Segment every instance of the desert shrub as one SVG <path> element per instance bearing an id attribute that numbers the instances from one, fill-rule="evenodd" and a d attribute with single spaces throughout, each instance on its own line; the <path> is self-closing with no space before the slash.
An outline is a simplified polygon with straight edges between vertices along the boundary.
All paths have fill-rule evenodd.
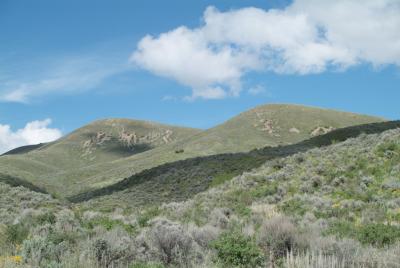
<path id="1" fill-rule="evenodd" d="M 22 247 L 22 255 L 24 260 L 35 267 L 39 266 L 42 267 L 49 263 L 56 262 L 60 262 L 63 254 L 65 254 L 68 250 L 68 244 L 64 242 L 58 243 L 60 244 L 55 244 L 50 241 L 44 237 L 35 236 L 30 239 L 24 240 Z"/>
<path id="2" fill-rule="evenodd" d="M 272 258 L 278 257 L 279 258 L 285 256 L 289 252 L 295 250 L 295 249 L 300 250 L 305 246 L 305 242 L 300 241 L 299 236 L 299 232 L 295 226 L 290 219 L 284 216 L 278 216 L 264 222 L 260 229 L 259 244 L 270 254 Z"/>
<path id="3" fill-rule="evenodd" d="M 258 247 L 254 240 L 250 237 L 248 237 L 237 231 L 231 232 L 226 232 L 220 235 L 216 240 L 212 242 L 212 247 L 217 251 L 218 262 L 220 262 L 228 267 L 236 266 L 243 267 L 257 267 L 263 263 L 263 256 L 261 251 Z"/>
<path id="4" fill-rule="evenodd" d="M 160 214 L 160 211 L 158 207 L 152 207 L 145 210 L 140 213 L 137 219 L 137 221 L 140 227 L 144 227 L 148 226 L 149 221 L 154 218 Z"/>
<path id="5" fill-rule="evenodd" d="M 96 236 L 94 241 L 92 243 L 92 253 L 99 267 L 114 267 L 120 265 L 126 265 L 130 263 L 134 258 L 135 251 L 134 242 L 126 231 L 121 227 L 117 227 L 103 234 Z"/>
<path id="6" fill-rule="evenodd" d="M 188 229 L 190 230 L 188 230 L 196 243 L 201 246 L 201 247 L 206 248 L 209 246 L 210 242 L 214 240 L 218 237 L 219 231 L 219 229 L 213 226 L 209 225 L 207 225 L 200 227 L 194 225 L 190 225 Z"/>
<path id="7" fill-rule="evenodd" d="M 166 265 L 178 265 L 187 266 L 194 254 L 193 249 L 194 249 L 193 240 L 185 231 L 180 224 L 172 222 L 168 220 L 164 219 L 156 219 L 151 228 L 149 232 L 149 236 L 151 240 L 153 246 L 157 251 L 160 257 L 162 262 Z"/>
<path id="8" fill-rule="evenodd" d="M 226 195 L 226 207 L 228 207 L 232 209 L 237 215 L 244 217 L 249 217 L 251 214 L 251 210 L 247 207 L 253 202 L 254 198 L 251 192 L 240 189 L 241 190 L 237 190 L 231 191 Z"/>
<path id="9" fill-rule="evenodd" d="M 46 213 L 38 215 L 36 219 L 39 224 L 44 224 L 48 223 L 53 224 L 56 222 L 56 217 L 54 213 L 52 212 L 46 212 Z"/>
<path id="10" fill-rule="evenodd" d="M 93 252 L 96 259 L 98 265 L 102 267 L 104 266 L 107 267 L 111 264 L 112 260 L 111 246 L 109 244 L 106 240 L 102 239 L 97 239 L 93 244 Z"/>
<path id="11" fill-rule="evenodd" d="M 228 228 L 230 222 L 233 215 L 233 211 L 228 208 L 216 208 L 212 210 L 208 218 L 208 222 L 213 226 L 219 228 L 224 229 Z"/>
<path id="12" fill-rule="evenodd" d="M 66 209 L 64 209 L 57 213 L 56 218 L 55 227 L 58 231 L 65 232 L 70 232 L 75 231 L 80 228 L 80 224 L 73 211 Z"/>
<path id="13" fill-rule="evenodd" d="M 22 244 L 22 243 L 27 237 L 29 233 L 29 229 L 26 225 L 22 223 L 17 223 L 19 224 L 8 225 L 5 232 L 6 234 L 6 241 L 11 244 L 14 245 Z"/>
<path id="14" fill-rule="evenodd" d="M 291 215 L 303 215 L 306 213 L 307 209 L 304 202 L 298 198 L 293 198 L 284 202 L 279 206 L 282 211 L 286 214 Z"/>

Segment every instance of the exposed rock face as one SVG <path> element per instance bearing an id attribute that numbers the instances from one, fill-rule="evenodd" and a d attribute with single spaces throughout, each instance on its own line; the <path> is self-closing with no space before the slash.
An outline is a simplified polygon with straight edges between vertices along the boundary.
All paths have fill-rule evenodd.
<path id="1" fill-rule="evenodd" d="M 336 129 L 331 126 L 327 127 L 320 126 L 318 127 L 311 132 L 311 136 L 316 136 L 325 134 L 334 130 L 334 129 Z"/>
<path id="2" fill-rule="evenodd" d="M 300 132 L 300 130 L 296 129 L 298 128 L 293 127 L 288 131 L 291 133 L 299 134 Z"/>
<path id="3" fill-rule="evenodd" d="M 119 141 L 120 141 L 126 146 L 130 148 L 131 147 L 138 143 L 138 138 L 135 132 L 130 133 L 123 130 L 123 131 L 119 133 Z"/>
<path id="4" fill-rule="evenodd" d="M 257 116 L 256 122 L 254 125 L 254 127 L 259 128 L 263 131 L 271 135 L 274 135 L 276 129 L 274 127 L 274 123 L 272 119 L 268 119 L 265 114 L 257 112 L 256 113 L 256 118 Z"/>
<path id="5" fill-rule="evenodd" d="M 262 130 L 267 132 L 269 134 L 273 134 L 274 130 L 273 125 L 273 121 L 269 119 L 266 119 L 265 121 L 264 119 L 263 126 Z"/>
<path id="6" fill-rule="evenodd" d="M 83 152 L 82 157 L 87 157 L 90 155 L 100 146 L 108 144 L 107 142 L 116 142 L 133 151 L 135 145 L 145 144 L 150 145 L 155 145 L 168 144 L 174 140 L 173 135 L 173 131 L 168 129 L 167 130 L 153 131 L 149 132 L 144 135 L 140 135 L 134 131 L 126 131 L 124 128 L 120 131 L 111 133 L 107 133 L 100 131 L 93 135 L 87 140 L 82 144 L 82 148 Z"/>

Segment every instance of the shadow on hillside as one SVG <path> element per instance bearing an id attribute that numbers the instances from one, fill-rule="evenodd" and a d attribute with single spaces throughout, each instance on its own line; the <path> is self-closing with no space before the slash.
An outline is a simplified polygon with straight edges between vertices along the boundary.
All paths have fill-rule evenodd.
<path id="1" fill-rule="evenodd" d="M 8 184 L 13 187 L 23 186 L 24 187 L 32 191 L 38 192 L 40 193 L 47 194 L 49 193 L 45 190 L 29 182 L 19 178 L 13 176 L 2 174 L 0 174 L 0 182 L 2 182 Z"/>
<path id="2" fill-rule="evenodd" d="M 296 144 L 258 149 L 245 153 L 223 154 L 201 157 L 192 158 L 165 164 L 143 171 L 112 185 L 99 189 L 82 193 L 68 198 L 72 202 L 80 202 L 122 191 L 123 195 L 128 196 L 127 201 L 132 202 L 138 205 L 153 203 L 159 203 L 169 201 L 181 201 L 191 197 L 196 194 L 207 189 L 212 186 L 230 179 L 244 172 L 258 167 L 267 161 L 277 158 L 284 157 L 300 152 L 304 152 L 317 147 L 327 146 L 333 143 L 356 137 L 363 133 L 368 134 L 380 133 L 390 129 L 400 128 L 400 121 L 391 121 L 354 126 L 335 130 L 327 134 L 311 138 Z"/>
<path id="3" fill-rule="evenodd" d="M 6 153 L 0 155 L 1 156 L 8 155 L 12 155 L 28 153 L 29 152 L 40 148 L 45 145 L 47 144 L 45 143 L 42 143 L 34 145 L 29 145 L 16 148 L 6 152 Z"/>

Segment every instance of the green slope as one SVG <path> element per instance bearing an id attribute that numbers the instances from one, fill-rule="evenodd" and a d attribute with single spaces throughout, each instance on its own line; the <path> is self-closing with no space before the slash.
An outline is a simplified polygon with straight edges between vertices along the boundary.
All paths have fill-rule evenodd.
<path id="1" fill-rule="evenodd" d="M 56 142 L 42 146 L 27 153 L 8 155 L 0 157 L 0 174 L 6 174 L 26 180 L 54 194 L 64 197 L 108 186 L 140 172 L 163 164 L 195 157 L 226 153 L 245 152 L 257 148 L 295 143 L 337 128 L 382 121 L 383 120 L 379 118 L 356 114 L 296 105 L 280 105 L 276 104 L 260 106 L 243 113 L 220 125 L 205 131 L 173 127 L 139 121 L 121 120 L 114 119 L 98 121 L 76 131 Z M 136 136 L 136 143 L 131 144 L 133 131 Z"/>
<path id="2" fill-rule="evenodd" d="M 295 154 L 308 151 L 315 148 L 326 146 L 365 134 L 381 133 L 386 130 L 400 128 L 400 121 L 393 121 L 361 125 L 338 129 L 326 134 L 314 137 L 298 143 L 289 145 L 265 148 L 244 153 L 223 154 L 193 158 L 166 164 L 141 172 L 113 185 L 68 198 L 73 202 L 79 202 L 91 200 L 86 206 L 112 210 L 116 207 L 129 209 L 151 205 L 158 205 L 164 202 L 183 201 L 191 198 L 196 194 L 229 180 L 238 175 L 259 167 L 267 161 L 279 169 L 282 165 L 279 159 Z"/>
<path id="3" fill-rule="evenodd" d="M 316 108 L 296 105 L 279 105 L 264 105 L 243 113 L 222 124 L 187 138 L 156 149 L 126 158 L 85 168 L 88 183 L 95 189 L 118 182 L 123 178 L 129 177 L 142 171 L 163 164 L 195 157 L 226 153 L 246 152 L 258 148 L 295 143 L 313 137 L 313 131 L 319 128 L 338 128 L 367 123 L 382 121 L 380 118 Z M 271 129 L 266 130 L 264 124 L 271 121 Z M 82 171 L 77 169 L 74 176 L 78 176 Z M 183 153 L 175 153 L 183 150 Z"/>
<path id="4" fill-rule="evenodd" d="M 198 133 L 201 130 L 164 125 L 156 123 L 124 119 L 108 119 L 94 122 L 75 131 L 57 141 L 34 148 L 24 149 L 16 149 L 0 157 L 0 174 L 20 178 L 33 183 L 53 193 L 63 195 L 64 190 L 74 189 L 78 190 L 81 186 L 80 184 L 85 178 L 84 169 L 92 165 L 104 163 L 142 153 L 157 148 Z M 76 176 L 73 171 L 79 170 Z"/>

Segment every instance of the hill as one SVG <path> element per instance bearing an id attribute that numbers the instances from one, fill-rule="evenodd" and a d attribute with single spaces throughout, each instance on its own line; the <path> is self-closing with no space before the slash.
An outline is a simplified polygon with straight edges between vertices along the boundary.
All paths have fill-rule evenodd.
<path id="1" fill-rule="evenodd" d="M 21 179 L 31 182 L 44 189 L 56 194 L 61 193 L 67 188 L 80 187 L 80 183 L 85 182 L 85 169 L 95 164 L 100 164 L 124 158 L 160 147 L 195 134 L 201 130 L 164 125 L 143 121 L 123 119 L 108 119 L 94 122 L 75 131 L 57 141 L 51 143 L 14 149 L 0 157 L 0 178 L 7 176 Z M 69 172 L 79 170 L 77 177 Z"/>
<path id="2" fill-rule="evenodd" d="M 181 200 L 173 198 L 164 202 L 150 202 L 144 206 L 136 206 L 135 200 L 138 196 L 121 191 L 115 191 L 107 196 L 101 195 L 89 201 L 76 204 L 67 204 L 59 201 L 46 194 L 33 192 L 23 187 L 11 187 L 0 182 L 0 250 L 1 254 L 0 263 L 8 267 L 45 267 L 49 266 L 72 267 L 308 267 L 397 267 L 400 262 L 400 121 L 369 124 L 339 129 L 297 144 L 275 147 L 268 147 L 248 153 L 226 154 L 218 158 L 224 168 L 223 159 L 247 156 L 253 159 L 265 155 L 273 155 L 260 165 L 220 184 Z M 170 166 L 170 176 L 150 183 L 148 189 L 177 182 L 188 166 Z M 206 169 L 200 163 L 208 161 L 207 157 L 185 160 L 197 162 L 197 170 Z M 230 166 L 243 171 L 243 167 L 250 167 L 253 161 L 244 161 L 243 166 Z M 129 202 L 133 206 L 124 208 L 124 202 Z M 117 204 L 118 198 L 109 198 L 119 194 L 121 198 Z M 190 175 L 183 178 L 190 181 Z"/>
<path id="3" fill-rule="evenodd" d="M 218 126 L 204 131 L 166 126 L 138 121 L 120 120 L 112 119 L 95 122 L 76 131 L 56 142 L 44 145 L 25 153 L 25 149 L 19 154 L 7 155 L 0 157 L 0 173 L 28 181 L 49 192 L 64 197 L 70 196 L 111 185 L 133 175 L 160 165 L 186 159 L 217 154 L 244 152 L 259 148 L 295 143 L 308 138 L 326 133 L 335 129 L 355 125 L 383 121 L 379 118 L 343 112 L 295 105 L 280 105 L 276 104 L 260 106 L 239 115 Z"/>
<path id="4" fill-rule="evenodd" d="M 314 137 L 298 143 L 288 145 L 262 148 L 245 153 L 236 153 L 222 154 L 193 158 L 165 164 L 140 172 L 115 184 L 67 198 L 73 202 L 90 201 L 90 207 L 102 208 L 106 210 L 116 207 L 128 209 L 133 209 L 144 206 L 159 205 L 164 202 L 181 201 L 189 199 L 199 193 L 230 180 L 234 177 L 259 167 L 268 160 L 280 168 L 280 159 L 284 157 L 337 143 L 361 135 L 379 133 L 391 129 L 400 128 L 400 121 L 374 123 L 338 129 L 326 134 Z"/>

